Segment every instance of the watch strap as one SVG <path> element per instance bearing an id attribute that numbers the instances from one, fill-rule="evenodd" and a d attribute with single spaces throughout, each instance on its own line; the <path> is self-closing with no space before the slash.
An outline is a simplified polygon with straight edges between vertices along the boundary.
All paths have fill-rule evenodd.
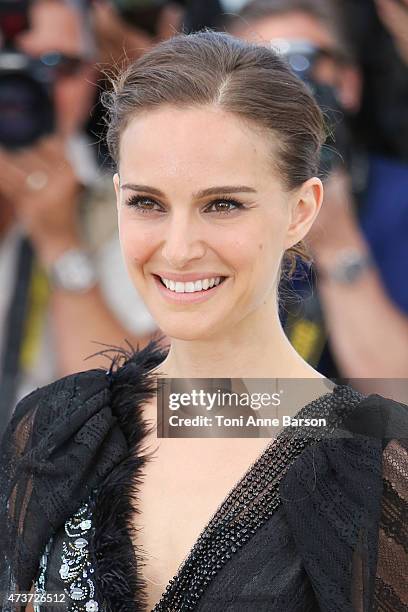
<path id="1" fill-rule="evenodd" d="M 366 270 L 372 268 L 375 264 L 373 257 L 369 252 L 363 252 L 357 249 L 351 248 L 340 250 L 337 254 L 335 260 L 330 266 L 325 267 L 317 266 L 317 281 L 330 281 L 346 285 L 351 285 L 359 279 Z"/>

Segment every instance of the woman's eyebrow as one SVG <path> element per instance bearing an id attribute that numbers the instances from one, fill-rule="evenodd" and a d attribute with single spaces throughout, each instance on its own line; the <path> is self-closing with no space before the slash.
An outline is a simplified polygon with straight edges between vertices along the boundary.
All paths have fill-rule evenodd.
<path id="1" fill-rule="evenodd" d="M 200 190 L 193 194 L 193 198 L 200 199 L 208 196 L 215 195 L 237 193 L 258 193 L 255 189 L 251 187 L 243 185 L 239 185 L 237 186 L 218 186 Z M 145 185 L 127 183 L 121 186 L 121 189 L 128 189 L 134 191 L 143 192 L 153 194 L 164 198 L 165 194 L 157 188 Z"/>

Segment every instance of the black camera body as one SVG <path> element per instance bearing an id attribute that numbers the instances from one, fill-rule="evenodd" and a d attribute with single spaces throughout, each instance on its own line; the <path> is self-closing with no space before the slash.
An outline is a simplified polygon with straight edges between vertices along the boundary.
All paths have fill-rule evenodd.
<path id="1" fill-rule="evenodd" d="M 313 75 L 315 63 L 325 52 L 306 41 L 295 41 L 283 40 L 276 44 L 277 51 L 285 58 L 293 72 L 304 81 L 314 96 L 324 115 L 327 129 L 327 138 L 321 154 L 320 172 L 323 178 L 328 175 L 333 168 L 343 162 L 347 164 L 350 156 L 351 144 L 351 136 L 347 122 L 347 113 L 342 106 L 335 89 L 329 85 L 317 81 Z"/>
<path id="2" fill-rule="evenodd" d="M 15 37 L 29 27 L 29 5 L 28 0 L 0 0 L 0 33 L 2 45 L 0 49 L 0 145 L 12 149 L 29 146 L 43 136 L 52 132 L 54 128 L 54 108 L 52 96 L 53 73 L 43 58 L 33 58 L 18 50 L 15 46 Z"/>

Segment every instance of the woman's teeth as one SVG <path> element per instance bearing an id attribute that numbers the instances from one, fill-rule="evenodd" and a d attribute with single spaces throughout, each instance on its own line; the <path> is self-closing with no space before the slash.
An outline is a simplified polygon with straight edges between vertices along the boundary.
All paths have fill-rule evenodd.
<path id="1" fill-rule="evenodd" d="M 198 280 L 193 282 L 177 282 L 167 279 L 160 277 L 163 284 L 170 290 L 179 293 L 189 293 L 196 292 L 209 289 L 219 284 L 225 277 L 218 277 Z"/>

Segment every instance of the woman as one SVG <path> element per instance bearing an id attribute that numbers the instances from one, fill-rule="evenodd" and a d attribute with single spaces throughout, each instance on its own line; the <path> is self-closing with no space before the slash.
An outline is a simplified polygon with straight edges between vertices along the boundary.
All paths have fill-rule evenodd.
<path id="1" fill-rule="evenodd" d="M 108 102 L 110 112 L 108 142 L 118 170 L 114 177 L 122 251 L 131 278 L 162 331 L 172 340 L 168 352 L 155 342 L 106 371 L 94 370 L 65 378 L 31 394 L 18 405 L 3 447 L 1 484 L 3 545 L 0 589 L 8 594 L 31 589 L 64 595 L 68 610 L 157 611 L 211 610 L 326 611 L 371 610 L 374 603 L 399 611 L 408 603 L 400 570 L 408 566 L 405 515 L 407 505 L 407 406 L 374 395 L 367 398 L 345 385 L 332 385 L 300 358 L 285 338 L 278 317 L 278 281 L 292 263 L 322 204 L 323 188 L 316 174 L 325 131 L 321 112 L 306 88 L 271 50 L 241 42 L 226 34 L 204 32 L 172 39 L 151 50 L 119 76 Z M 273 441 L 261 439 L 156 439 L 154 433 L 156 376 L 176 378 L 311 378 L 321 391 L 313 398 L 304 396 L 298 416 L 326 416 L 326 431 L 297 435 L 288 427 Z M 155 444 L 155 458 L 146 453 Z"/>

